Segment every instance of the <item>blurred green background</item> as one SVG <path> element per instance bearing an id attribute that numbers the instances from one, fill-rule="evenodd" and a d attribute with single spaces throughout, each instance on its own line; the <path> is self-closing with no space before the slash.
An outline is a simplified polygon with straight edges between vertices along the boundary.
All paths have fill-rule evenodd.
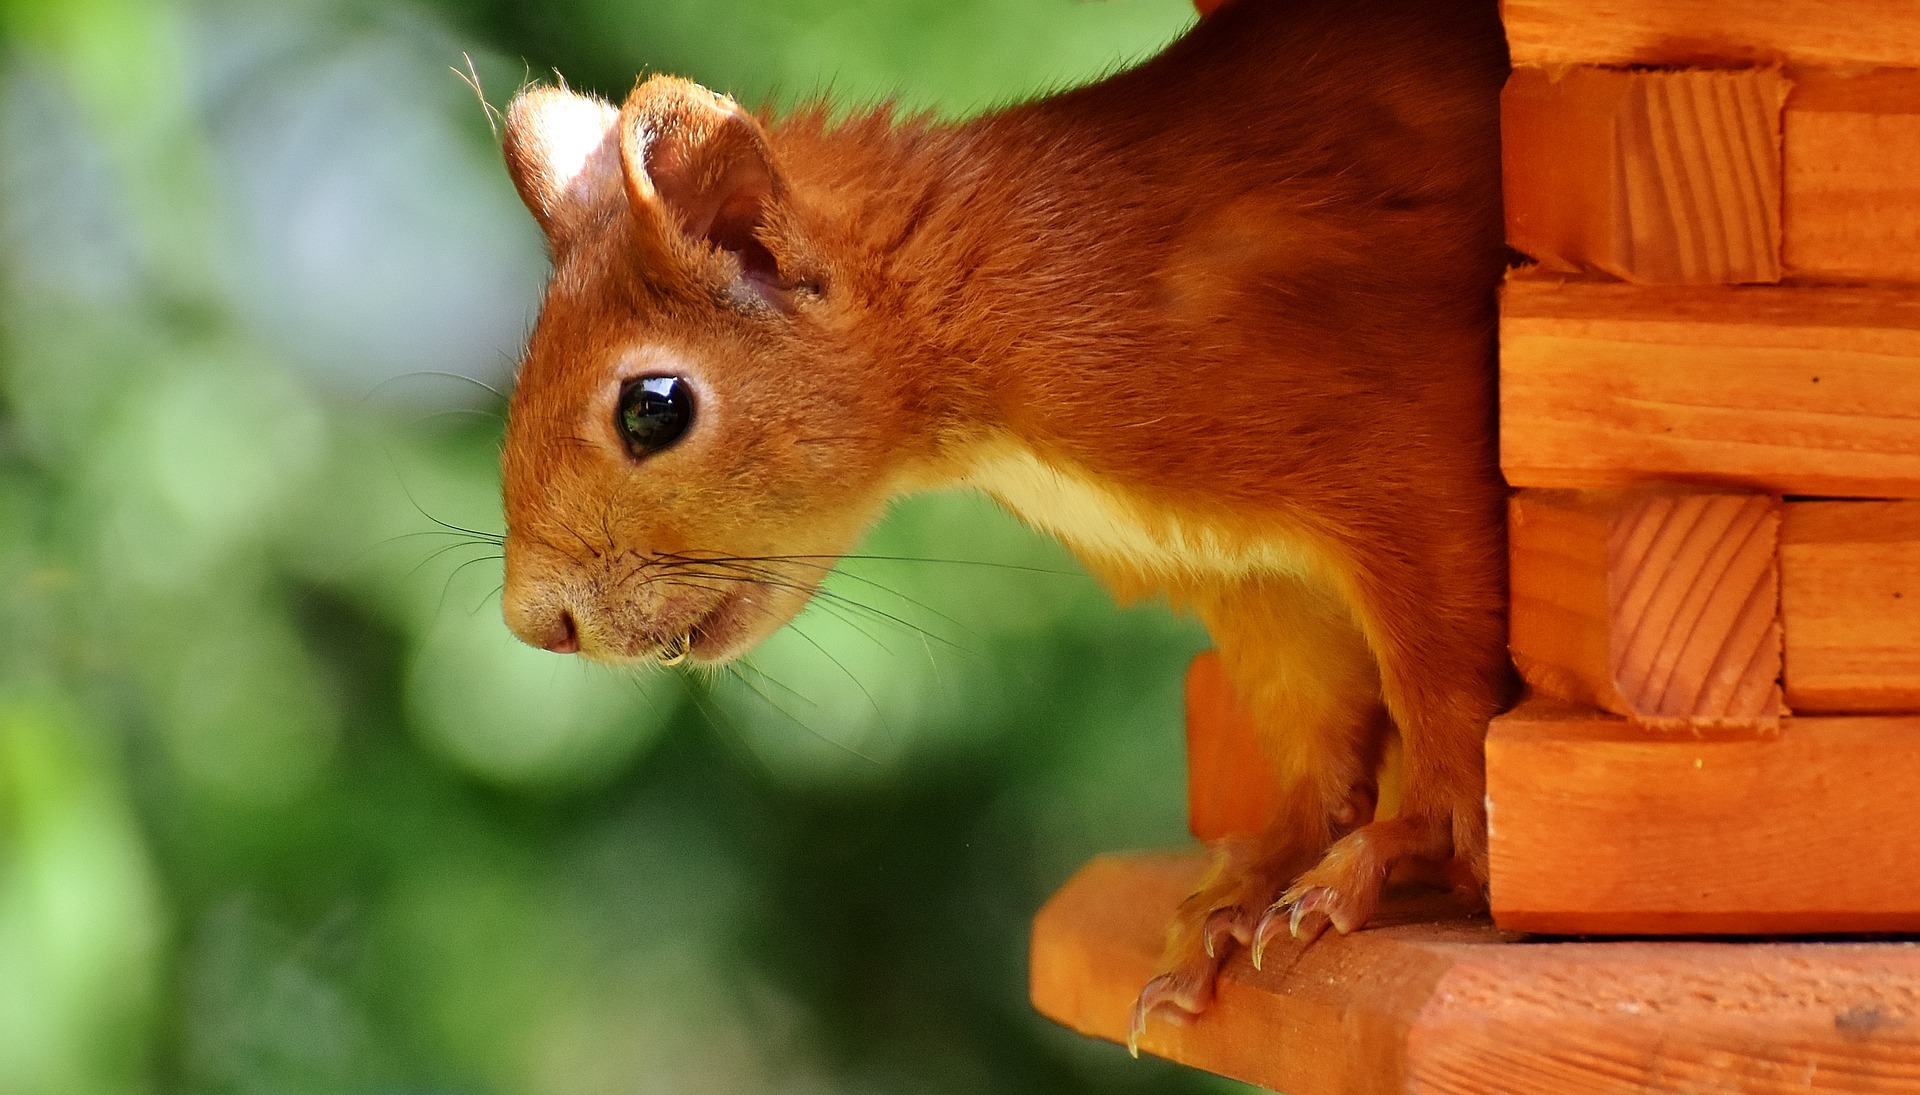
<path id="1" fill-rule="evenodd" d="M 733 674 L 619 673 L 515 645 L 498 619 L 499 558 L 445 525 L 496 531 L 500 399 L 534 311 L 546 263 L 473 93 L 450 70 L 468 53 L 491 101 L 552 72 L 616 98 L 642 69 L 685 73 L 751 101 L 890 98 L 953 116 L 1089 77 L 1158 48 L 1192 18 L 1188 0 L 545 0 L 287 0 L 0 0 L 0 1095 L 74 1093 L 1198 1092 L 1231 1086 L 1064 1033 L 1032 1014 L 1025 999 L 1026 923 L 1045 897 L 1095 851 L 1184 840 L 1178 680 L 1202 634 L 1154 606 L 1120 612 L 1062 555 L 974 496 L 932 497 L 900 505 L 864 550 L 909 561 L 850 564 L 831 587 L 863 609 L 810 612 Z"/>

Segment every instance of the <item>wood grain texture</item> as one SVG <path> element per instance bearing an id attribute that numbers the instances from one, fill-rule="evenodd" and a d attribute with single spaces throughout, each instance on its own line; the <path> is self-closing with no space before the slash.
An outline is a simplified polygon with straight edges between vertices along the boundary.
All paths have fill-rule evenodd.
<path id="1" fill-rule="evenodd" d="M 1920 289 L 1823 287 L 1654 287 L 1515 276 L 1501 289 L 1501 460 L 1507 479 L 1514 486 L 1586 488 L 1664 479 L 1792 494 L 1886 498 L 1920 496 Z"/>
<path id="2" fill-rule="evenodd" d="M 1402 895 L 1384 904 L 1374 930 L 1304 949 L 1288 940 L 1256 972 L 1242 953 L 1230 959 L 1219 985 L 1217 1002 L 1207 1017 L 1183 1027 L 1160 1021 L 1150 1023 L 1139 1045 L 1146 1052 L 1296 1095 L 1324 1092 L 1385 1093 L 1406 1090 L 1404 1050 L 1408 1028 L 1450 961 L 1430 946 L 1501 938 L 1484 918 L 1465 919 L 1459 902 L 1440 894 Z M 1199 878 L 1205 858 L 1189 854 L 1097 857 L 1062 888 L 1037 915 L 1032 932 L 1030 993 L 1036 1009 L 1056 1022 L 1093 1036 L 1124 1043 L 1130 1010 L 1140 989 L 1156 972 L 1167 923 Z"/>
<path id="3" fill-rule="evenodd" d="M 1389 1093 L 1560 1095 L 1641 1092 L 1920 1092 L 1920 947 L 1900 943 L 1518 942 L 1440 896 L 1392 895 L 1380 927 L 1276 954 L 1263 972 L 1236 958 L 1224 970 L 1217 1007 L 1189 1027 L 1152 1023 L 1141 1045 L 1148 1052 L 1297 1095 L 1383 1095 Z M 1158 855 L 1097 858 L 1065 885 L 1036 917 L 1032 942 L 1032 998 L 1041 1013 L 1086 1034 L 1121 1042 L 1134 995 L 1155 967 L 1165 922 L 1201 873 L 1199 857 Z"/>
<path id="4" fill-rule="evenodd" d="M 1779 731 L 1657 735 L 1619 718 L 1535 700 L 1493 721 L 1487 744 L 1492 906 L 1497 924 L 1535 932 L 1649 934 L 1920 931 L 1920 838 L 1914 825 L 1920 794 L 1920 718 L 1873 716 L 1782 719 Z"/>
<path id="5" fill-rule="evenodd" d="M 1783 257 L 1788 273 L 1808 280 L 1920 280 L 1920 71 L 1898 71 L 1849 76 L 1815 73 L 1799 76 L 1785 115 L 1783 177 Z"/>
<path id="6" fill-rule="evenodd" d="M 1920 6 L 1909 0 L 1769 0 L 1757 3 L 1746 0 L 1502 0 L 1501 9 L 1515 66 L 1613 65 L 1718 66 L 1786 63 L 1831 67 L 1920 67 Z"/>
<path id="7" fill-rule="evenodd" d="M 1190 665 L 1185 684 L 1185 699 L 1189 822 L 1192 833 L 1201 840 L 1259 833 L 1275 815 L 1277 780 L 1260 747 L 1254 723 L 1236 699 L 1217 654 L 1209 650 L 1197 656 Z"/>
<path id="8" fill-rule="evenodd" d="M 1515 69 L 1502 94 L 1503 180 L 1509 244 L 1551 269 L 1570 271 L 1597 269 L 1634 282 L 1704 284 L 1775 282 L 1781 278 L 1781 111 L 1790 85 L 1777 69 L 1651 71 L 1583 67 L 1561 70 Z"/>
<path id="9" fill-rule="evenodd" d="M 1795 502 L 1787 506 L 1781 539 L 1782 615 L 1785 632 L 1788 702 L 1805 711 L 1920 711 L 1920 501 L 1878 502 L 1820 502 Z"/>
<path id="10" fill-rule="evenodd" d="M 1905 943 L 1793 943 L 1613 942 L 1488 946 L 1468 952 L 1447 972 L 1410 1036 L 1410 1091 L 1468 1095 L 1594 1095 L 1637 1092 L 1698 1093 L 1914 1092 L 1920 1089 L 1920 1044 L 1912 1026 L 1920 1016 L 1920 949 Z"/>
<path id="11" fill-rule="evenodd" d="M 1778 616 L 1778 500 L 1769 495 L 1708 493 L 1659 488 L 1600 492 L 1523 491 L 1510 501 L 1511 650 L 1527 683 L 1546 695 L 1602 708 L 1648 725 L 1775 727 L 1781 714 L 1781 634 Z"/>

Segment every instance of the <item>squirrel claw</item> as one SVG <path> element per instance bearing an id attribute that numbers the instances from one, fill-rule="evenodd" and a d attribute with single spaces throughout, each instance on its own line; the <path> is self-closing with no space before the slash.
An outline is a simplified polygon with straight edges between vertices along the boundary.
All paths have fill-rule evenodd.
<path id="1" fill-rule="evenodd" d="M 1308 946 L 1318 939 L 1332 923 L 1327 908 L 1335 898 L 1334 892 L 1323 887 L 1318 887 L 1309 890 L 1294 901 L 1288 924 L 1289 935 Z"/>
<path id="2" fill-rule="evenodd" d="M 1235 905 L 1216 909 L 1208 915 L 1201 930 L 1204 951 L 1208 958 L 1219 959 L 1226 953 L 1222 942 L 1229 938 L 1245 946 L 1252 937 L 1245 911 Z"/>
<path id="3" fill-rule="evenodd" d="M 1331 891 L 1317 886 L 1297 895 L 1289 893 L 1273 904 L 1260 919 L 1252 934 L 1251 957 L 1255 969 L 1262 969 L 1266 951 L 1273 942 L 1284 934 L 1299 941 L 1303 948 L 1315 942 L 1331 923 L 1325 909 L 1332 896 Z"/>
<path id="4" fill-rule="evenodd" d="M 1198 992 L 1182 985 L 1182 980 L 1177 974 L 1169 973 L 1153 978 L 1142 990 L 1130 1015 L 1126 1045 L 1130 1055 L 1137 1059 L 1139 1055 L 1139 1041 L 1155 1013 L 1161 1013 L 1165 1019 L 1183 1026 L 1203 1010 L 1211 997 L 1211 978 L 1206 979 Z"/>

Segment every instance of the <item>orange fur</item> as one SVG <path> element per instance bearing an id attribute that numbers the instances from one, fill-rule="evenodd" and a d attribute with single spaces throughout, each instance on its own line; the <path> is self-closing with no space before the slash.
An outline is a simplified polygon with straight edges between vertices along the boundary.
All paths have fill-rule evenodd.
<path id="1" fill-rule="evenodd" d="M 553 244 L 554 276 L 514 394 L 503 463 L 508 523 L 506 617 L 528 642 L 611 660 L 646 659 L 690 633 L 696 659 L 731 658 L 798 612 L 823 571 L 899 492 L 972 482 L 1064 540 L 1122 597 L 1163 593 L 1202 616 L 1257 723 L 1292 804 L 1257 856 L 1279 874 L 1248 891 L 1272 902 L 1302 868 L 1319 892 L 1304 902 L 1344 930 L 1364 920 L 1393 861 L 1459 855 L 1484 879 L 1481 735 L 1512 687 L 1504 646 L 1503 492 L 1494 464 L 1492 289 L 1502 267 L 1496 113 L 1505 55 L 1491 0 L 1239 0 L 1210 16 L 1158 58 L 1103 82 L 952 126 L 804 110 L 772 127 L 695 85 L 658 77 L 639 86 L 622 110 L 551 88 L 528 91 L 511 108 L 508 164 Z M 622 379 L 651 370 L 691 377 L 700 399 L 696 424 L 680 444 L 635 462 L 613 432 L 613 401 Z M 1389 718 L 1404 742 L 1406 793 L 1399 817 L 1370 825 L 1373 783 Z M 1190 931 L 1174 940 L 1169 966 L 1205 979 Z M 1258 937 L 1253 906 L 1229 916 L 1236 938 Z"/>

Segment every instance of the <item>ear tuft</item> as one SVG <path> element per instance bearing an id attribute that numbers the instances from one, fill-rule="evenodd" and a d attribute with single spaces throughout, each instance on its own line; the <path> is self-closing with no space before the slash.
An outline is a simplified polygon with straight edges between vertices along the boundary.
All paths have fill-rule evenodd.
<path id="1" fill-rule="evenodd" d="M 682 243 L 700 244 L 735 256 L 746 278 L 772 286 L 779 279 L 772 257 L 756 237 L 772 203 L 783 195 L 784 186 L 763 127 L 734 101 L 686 80 L 656 75 L 636 88 L 620 112 L 620 154 L 629 202 L 641 224 Z"/>
<path id="2" fill-rule="evenodd" d="M 620 113 L 607 102 L 560 88 L 534 87 L 521 92 L 508 107 L 502 152 L 518 192 L 557 251 L 595 214 L 620 199 L 622 189 L 619 144 L 615 130 Z"/>

